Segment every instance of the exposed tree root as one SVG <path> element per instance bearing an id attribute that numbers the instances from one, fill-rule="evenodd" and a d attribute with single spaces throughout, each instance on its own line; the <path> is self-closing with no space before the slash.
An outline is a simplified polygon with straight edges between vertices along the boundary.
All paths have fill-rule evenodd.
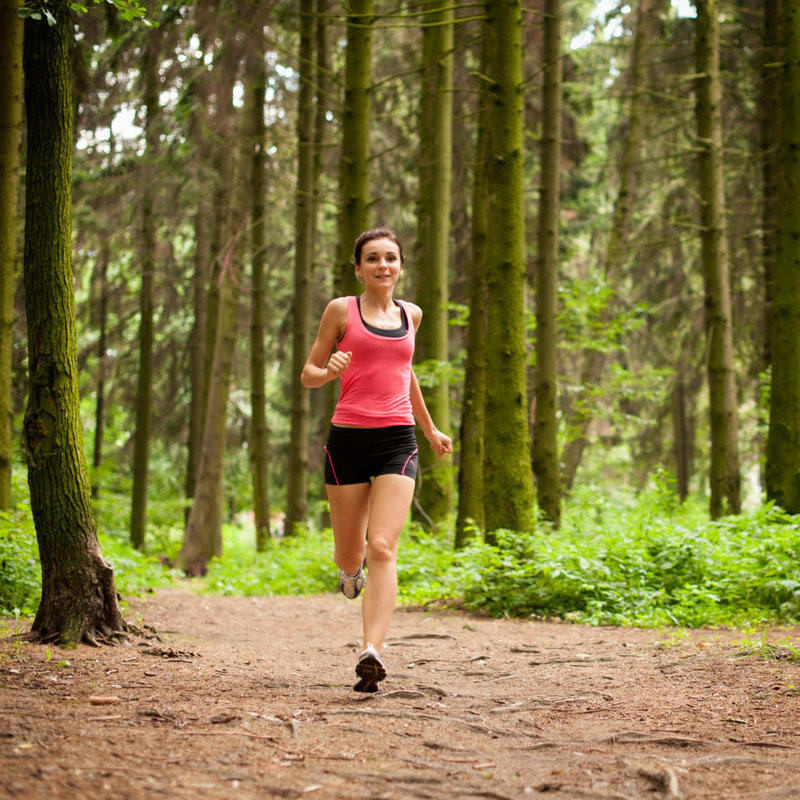
<path id="1" fill-rule="evenodd" d="M 672 769 L 668 767 L 664 767 L 663 769 L 656 772 L 648 770 L 643 768 L 638 770 L 638 774 L 652 783 L 657 789 L 663 793 L 665 800 L 681 800 L 684 796 L 679 784 L 677 777 Z"/>

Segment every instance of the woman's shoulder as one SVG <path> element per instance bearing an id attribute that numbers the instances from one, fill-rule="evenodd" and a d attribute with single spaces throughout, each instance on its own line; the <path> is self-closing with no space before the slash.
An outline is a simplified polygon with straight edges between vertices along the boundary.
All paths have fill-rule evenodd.
<path id="1" fill-rule="evenodd" d="M 417 305 L 409 301 L 402 300 L 401 302 L 405 305 L 410 315 L 415 327 L 417 327 L 422 319 L 423 313 L 422 309 Z"/>
<path id="2" fill-rule="evenodd" d="M 346 317 L 348 308 L 349 298 L 350 297 L 344 296 L 334 298 L 328 302 L 325 310 L 324 315 L 340 317 L 342 316 Z"/>

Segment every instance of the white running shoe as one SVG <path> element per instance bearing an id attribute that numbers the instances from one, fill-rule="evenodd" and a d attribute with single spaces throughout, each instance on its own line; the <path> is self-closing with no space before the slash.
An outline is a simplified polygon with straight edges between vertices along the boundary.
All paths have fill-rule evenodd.
<path id="1" fill-rule="evenodd" d="M 359 679 L 354 687 L 354 691 L 358 692 L 371 693 L 377 692 L 379 682 L 385 679 L 386 673 L 385 665 L 374 647 L 371 643 L 367 643 L 366 647 L 359 656 L 355 670 Z"/>
<path id="2" fill-rule="evenodd" d="M 338 589 L 349 599 L 354 599 L 358 597 L 366 584 L 366 577 L 362 567 L 359 567 L 358 571 L 353 575 L 349 575 L 346 571 L 340 569 L 339 574 L 339 580 Z"/>

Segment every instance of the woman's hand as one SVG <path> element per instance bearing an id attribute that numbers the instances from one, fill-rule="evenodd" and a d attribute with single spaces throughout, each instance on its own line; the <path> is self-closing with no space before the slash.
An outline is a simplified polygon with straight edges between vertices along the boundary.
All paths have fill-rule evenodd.
<path id="1" fill-rule="evenodd" d="M 452 442 L 449 436 L 434 428 L 432 431 L 424 433 L 432 448 L 437 454 L 439 458 L 452 452 Z"/>
<path id="2" fill-rule="evenodd" d="M 326 366 L 326 375 L 329 380 L 334 380 L 340 376 L 346 370 L 350 363 L 352 354 L 351 351 L 344 352 L 336 351 L 332 353 Z"/>

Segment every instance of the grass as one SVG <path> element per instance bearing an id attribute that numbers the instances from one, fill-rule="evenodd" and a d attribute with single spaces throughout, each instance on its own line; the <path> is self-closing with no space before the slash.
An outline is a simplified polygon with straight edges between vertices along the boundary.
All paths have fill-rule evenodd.
<path id="1" fill-rule="evenodd" d="M 401 541 L 398 569 L 401 603 L 413 606 L 445 601 L 496 616 L 555 617 L 596 625 L 634 625 L 653 628 L 719 626 L 753 630 L 765 625 L 800 623 L 800 582 L 796 567 L 800 554 L 800 520 L 768 506 L 750 513 L 709 522 L 702 509 L 676 503 L 672 495 L 658 488 L 628 503 L 589 492 L 569 502 L 560 531 L 540 525 L 535 533 L 499 531 L 493 547 L 478 541 L 455 553 L 447 537 L 435 536 L 410 525 Z M 330 531 L 315 531 L 273 542 L 263 554 L 254 552 L 252 531 L 243 527 L 225 526 L 225 556 L 211 561 L 207 577 L 195 584 L 199 591 L 232 595 L 292 595 L 336 591 Z M 31 615 L 38 604 L 39 578 L 35 534 L 28 507 L 21 503 L 13 513 L 0 515 L 0 615 Z M 114 566 L 118 591 L 125 597 L 174 581 L 176 577 L 156 556 L 137 553 L 126 543 L 126 534 L 105 520 L 100 538 L 104 555 Z M 149 546 L 167 557 L 174 557 L 181 540 L 179 527 L 149 532 Z"/>

